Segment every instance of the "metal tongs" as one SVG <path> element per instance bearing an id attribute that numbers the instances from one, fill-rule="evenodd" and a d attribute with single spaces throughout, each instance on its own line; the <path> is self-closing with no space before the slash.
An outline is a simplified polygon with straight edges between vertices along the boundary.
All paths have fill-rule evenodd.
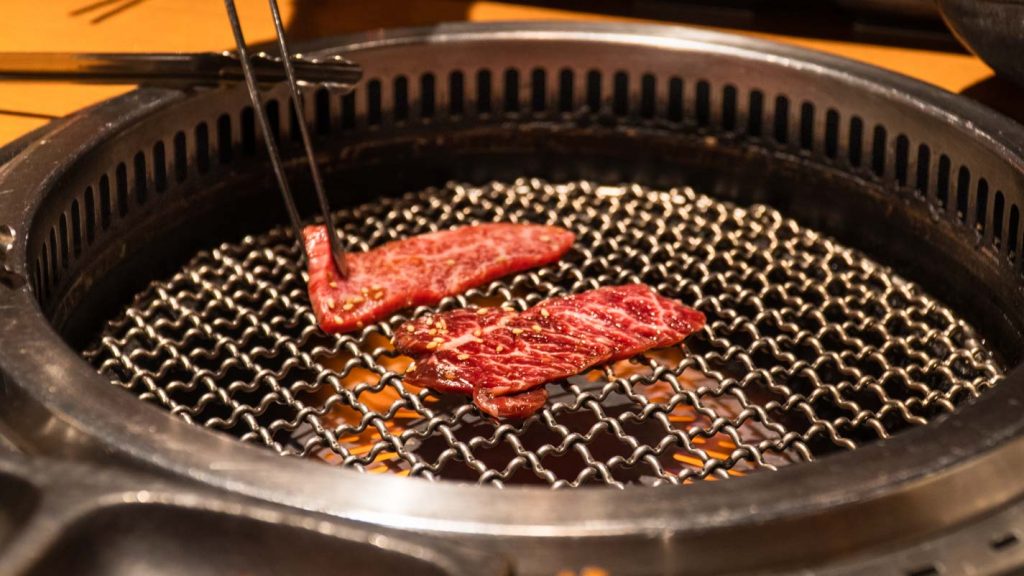
<path id="1" fill-rule="evenodd" d="M 345 252 L 335 227 L 306 123 L 300 119 L 305 119 L 299 86 L 285 36 L 284 28 L 277 0 L 268 0 L 277 37 L 282 62 L 289 87 L 294 111 L 299 121 L 298 126 L 320 209 L 326 225 L 332 259 L 338 272 L 343 278 L 348 276 L 348 268 L 345 257 Z M 300 247 L 300 252 L 304 253 L 301 220 L 283 168 L 283 162 L 269 126 L 269 122 L 258 91 L 256 77 L 249 56 L 234 0 L 224 0 L 235 41 L 244 77 L 256 117 L 260 124 L 273 169 Z"/>
<path id="2" fill-rule="evenodd" d="M 200 53 L 62 53 L 50 52 L 26 53 L 0 53 L 0 80 L 55 81 L 119 84 L 141 84 L 179 87 L 243 81 L 244 77 L 239 56 L 231 51 Z M 361 77 L 361 67 L 338 56 L 325 60 L 307 60 L 298 56 L 293 59 L 293 68 L 299 85 L 310 84 L 322 84 L 340 90 L 350 90 Z M 260 81 L 268 85 L 287 80 L 281 58 L 261 52 L 250 57 L 250 62 Z"/>
<path id="3" fill-rule="evenodd" d="M 279 58 L 260 52 L 250 57 L 233 0 L 224 0 L 238 52 L 165 54 L 152 53 L 142 54 L 0 53 L 0 80 L 65 81 L 96 83 L 137 83 L 172 86 L 213 85 L 224 82 L 245 81 L 270 159 L 300 251 L 304 254 L 301 220 L 283 168 L 283 161 L 271 132 L 266 112 L 257 86 L 287 81 L 296 118 L 305 118 L 299 87 L 314 84 L 324 85 L 343 92 L 351 90 L 363 74 L 359 66 L 339 56 L 317 61 L 289 53 L 277 0 L 269 0 L 280 53 Z M 335 227 L 306 123 L 301 120 L 298 125 L 319 206 L 327 228 L 332 259 L 339 274 L 346 278 L 348 272 L 343 245 Z"/>

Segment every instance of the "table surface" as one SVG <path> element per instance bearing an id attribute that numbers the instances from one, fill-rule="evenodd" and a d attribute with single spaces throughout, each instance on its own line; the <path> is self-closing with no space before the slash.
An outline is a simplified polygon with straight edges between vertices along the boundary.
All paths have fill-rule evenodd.
<path id="1" fill-rule="evenodd" d="M 4 16 L 0 26 L 0 51 L 38 51 L 115 52 L 223 50 L 233 44 L 221 1 L 211 0 L 4 0 Z M 557 20 L 638 22 L 642 20 L 497 2 L 460 0 L 375 0 L 371 2 L 282 0 L 282 10 L 294 40 L 386 27 L 426 25 L 446 21 Z M 905 74 L 955 92 L 965 92 L 998 109 L 998 103 L 1018 98 L 1022 92 L 993 80 L 993 71 L 977 58 L 966 54 L 748 32 L 740 32 L 848 57 Z M 131 86 L 91 86 L 56 83 L 24 82 L 0 82 L 0 146 L 55 118 L 131 89 Z M 272 39 L 273 30 L 265 0 L 236 0 L 249 43 Z"/>

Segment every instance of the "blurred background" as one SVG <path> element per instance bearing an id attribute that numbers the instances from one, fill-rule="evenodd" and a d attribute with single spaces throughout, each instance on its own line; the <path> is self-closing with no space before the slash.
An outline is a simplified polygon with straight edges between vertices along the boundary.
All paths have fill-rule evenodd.
<path id="1" fill-rule="evenodd" d="M 994 75 L 990 67 L 963 49 L 944 24 L 931 0 L 828 0 L 806 1 L 732 0 L 579 0 L 504 2 L 460 0 L 282 0 L 282 9 L 294 41 L 392 27 L 423 26 L 452 21 L 551 20 L 654 22 L 691 25 L 733 31 L 825 51 L 890 69 L 967 95 L 1020 120 L 1019 90 Z M 222 50 L 233 46 L 222 2 L 211 0 L 4 0 L 4 17 L 0 25 L 0 51 L 110 51 L 129 52 Z M 69 84 L 0 82 L 0 145 L 58 117 L 128 90 L 131 86 L 90 86 Z M 265 0 L 237 0 L 250 44 L 266 42 L 273 33 Z"/>

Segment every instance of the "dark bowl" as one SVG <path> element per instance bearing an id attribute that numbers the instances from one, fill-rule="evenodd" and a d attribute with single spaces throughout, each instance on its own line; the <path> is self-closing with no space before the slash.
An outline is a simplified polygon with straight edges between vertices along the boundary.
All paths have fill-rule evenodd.
<path id="1" fill-rule="evenodd" d="M 962 43 L 981 58 L 1000 75 L 1024 87 L 1024 13 L 1024 0 L 937 0 L 942 15 L 947 24 Z"/>

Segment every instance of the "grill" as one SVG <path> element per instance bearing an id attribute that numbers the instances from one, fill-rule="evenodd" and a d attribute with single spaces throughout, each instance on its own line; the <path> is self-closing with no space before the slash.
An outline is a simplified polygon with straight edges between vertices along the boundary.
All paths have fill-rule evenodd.
<path id="1" fill-rule="evenodd" d="M 20 143 L 0 172 L 0 422 L 15 443 L 34 452 L 117 461 L 210 488 L 322 515 L 503 556 L 525 575 L 597 566 L 611 573 L 713 573 L 817 567 L 911 574 L 941 569 L 942 554 L 927 540 L 942 532 L 982 572 L 1022 527 L 1012 509 L 1024 490 L 1021 363 L 1024 340 L 1020 208 L 1024 203 L 1024 130 L 983 108 L 920 84 L 846 61 L 748 39 L 675 28 L 536 24 L 443 27 L 337 39 L 308 49 L 319 57 L 343 54 L 364 66 L 367 79 L 350 95 L 319 88 L 304 92 L 306 118 L 295 118 L 283 89 L 268 91 L 264 105 L 297 190 L 303 190 L 299 122 L 312 128 L 327 189 L 354 251 L 425 231 L 485 220 L 551 222 L 572 228 L 581 239 L 563 261 L 442 301 L 440 309 L 504 301 L 521 310 L 548 296 L 639 280 L 704 311 L 711 322 L 679 348 L 653 352 L 551 385 L 549 406 L 525 422 L 494 422 L 460 398 L 414 389 L 401 382 L 406 363 L 387 343 L 398 324 L 429 309 L 408 310 L 354 334 L 327 337 L 317 330 L 306 301 L 303 277 L 246 95 L 239 87 L 180 89 L 144 88 L 67 119 Z M 862 559 L 881 548 L 891 554 L 869 568 Z"/>
<path id="2" fill-rule="evenodd" d="M 203 252 L 168 280 L 150 285 L 124 314 L 111 322 L 87 357 L 114 382 L 190 421 L 271 447 L 282 454 L 313 455 L 364 471 L 495 483 L 542 481 L 557 487 L 596 483 L 678 483 L 697 478 L 736 476 L 859 445 L 952 411 L 956 404 L 992 386 L 1002 372 L 971 328 L 917 287 L 857 253 L 804 228 L 764 205 L 744 209 L 684 190 L 656 191 L 640 187 L 599 186 L 584 182 L 556 186 L 537 180 L 480 187 L 455 185 L 356 207 L 338 218 L 353 249 L 364 250 L 396 238 L 472 223 L 500 220 L 554 224 L 574 230 L 580 239 L 573 253 L 558 265 L 523 274 L 442 302 L 442 310 L 474 304 L 507 304 L 522 310 L 546 297 L 622 282 L 644 282 L 705 312 L 710 325 L 684 349 L 660 351 L 570 379 L 554 393 L 555 401 L 537 417 L 522 424 L 490 422 L 468 404 L 402 385 L 401 375 L 411 359 L 397 356 L 387 343 L 407 317 L 399 315 L 356 334 L 327 337 L 319 331 L 305 296 L 305 279 L 293 238 L 280 229 Z"/>

